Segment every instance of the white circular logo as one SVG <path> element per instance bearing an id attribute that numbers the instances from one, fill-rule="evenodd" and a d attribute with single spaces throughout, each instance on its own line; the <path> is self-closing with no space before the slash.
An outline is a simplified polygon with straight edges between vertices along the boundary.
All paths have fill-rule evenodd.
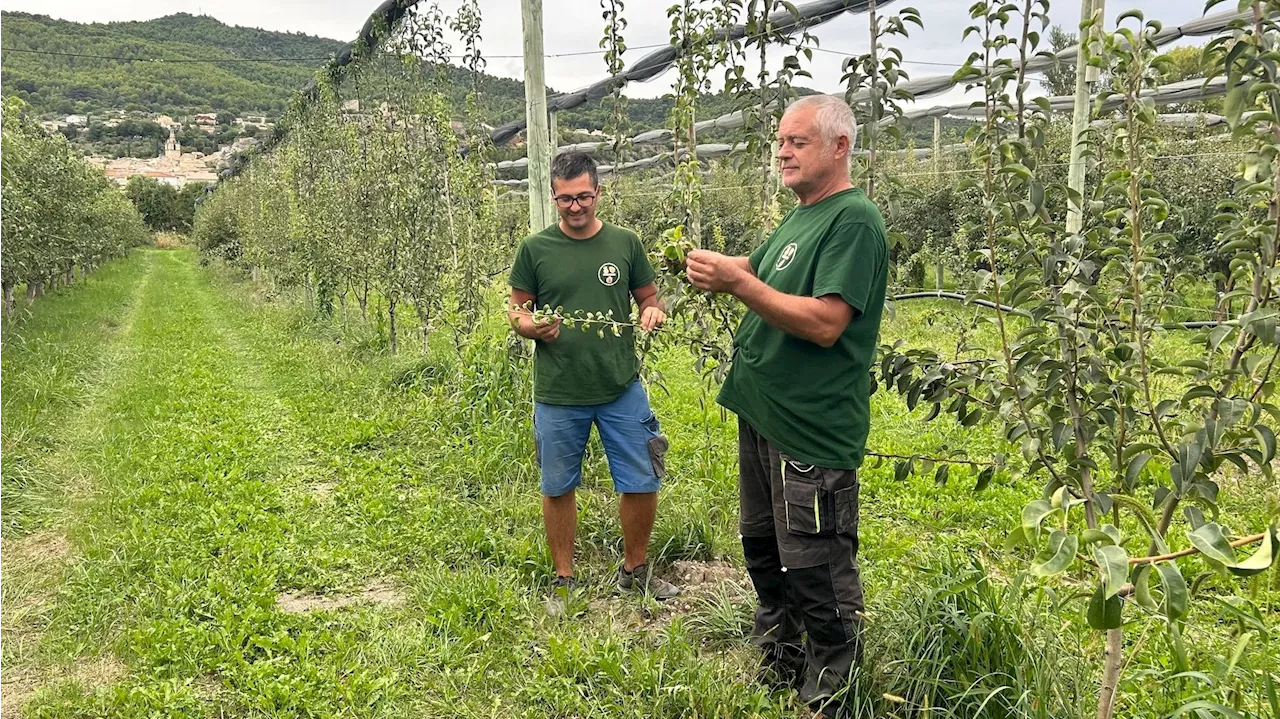
<path id="1" fill-rule="evenodd" d="M 618 268 L 614 263 L 603 263 L 598 270 L 598 277 L 600 282 L 606 286 L 613 286 L 618 282 L 620 275 Z"/>
<path id="2" fill-rule="evenodd" d="M 775 265 L 775 270 L 779 271 L 783 270 L 790 265 L 794 258 L 798 247 L 794 241 L 785 246 Z"/>

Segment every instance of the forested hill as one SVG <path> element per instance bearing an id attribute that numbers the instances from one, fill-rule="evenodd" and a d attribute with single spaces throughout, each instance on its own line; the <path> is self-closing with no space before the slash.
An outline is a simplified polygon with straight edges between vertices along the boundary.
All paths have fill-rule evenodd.
<path id="1" fill-rule="evenodd" d="M 2 78 L 4 94 L 22 96 L 38 114 L 86 113 L 107 110 L 128 110 L 172 114 L 213 111 L 276 115 L 285 109 L 290 95 L 305 83 L 326 58 L 343 46 L 344 42 L 299 34 L 281 33 L 224 24 L 210 17 L 179 14 L 142 22 L 126 22 L 83 24 L 23 13 L 4 12 L 0 22 L 3 49 Z M 123 61 L 116 60 L 26 53 L 22 50 L 119 57 L 155 58 L 179 62 Z M 244 62 L 250 58 L 304 58 L 285 62 Z"/>
<path id="2" fill-rule="evenodd" d="M 37 115 L 48 116 L 122 110 L 179 116 L 202 112 L 279 116 L 293 95 L 345 42 L 297 33 L 286 33 L 224 24 L 215 18 L 181 13 L 146 21 L 83 24 L 23 12 L 0 13 L 0 45 L 4 48 L 0 71 L 4 96 L 16 95 L 27 101 Z M 500 124 L 525 114 L 523 82 L 486 75 L 482 82 L 483 113 L 491 124 Z M 664 126 L 672 106 L 671 97 L 629 100 L 627 109 L 633 131 Z M 611 111 L 607 103 L 590 103 L 560 116 L 560 128 L 600 129 L 607 123 Z M 732 98 L 709 94 L 700 104 L 699 117 L 714 117 L 733 108 Z M 461 68 L 450 67 L 455 106 L 460 107 L 472 83 Z M 75 55 L 163 59 L 169 62 L 104 60 Z M 64 53 L 57 55 L 27 53 L 20 50 Z M 247 61 L 272 57 L 272 62 Z M 600 60 L 600 76 L 606 72 Z"/>

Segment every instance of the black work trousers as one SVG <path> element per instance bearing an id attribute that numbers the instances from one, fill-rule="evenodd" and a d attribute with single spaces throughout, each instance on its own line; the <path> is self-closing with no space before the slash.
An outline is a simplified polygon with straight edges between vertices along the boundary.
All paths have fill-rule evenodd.
<path id="1" fill-rule="evenodd" d="M 856 470 L 829 469 L 800 463 L 782 454 L 746 421 L 739 419 L 740 496 L 740 524 L 746 565 L 759 600 L 751 639 L 765 653 L 765 660 L 785 676 L 794 676 L 801 700 L 817 708 L 841 692 L 855 666 L 861 661 L 863 596 L 857 560 L 858 540 L 858 480 Z"/>

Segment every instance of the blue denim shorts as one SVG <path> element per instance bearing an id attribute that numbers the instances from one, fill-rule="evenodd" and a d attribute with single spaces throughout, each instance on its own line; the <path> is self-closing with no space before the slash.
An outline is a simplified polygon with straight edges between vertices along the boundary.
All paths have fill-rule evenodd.
<path id="1" fill-rule="evenodd" d="M 557 497 L 574 490 L 581 482 L 583 457 L 592 425 L 596 426 L 607 457 L 615 491 L 621 493 L 648 493 L 658 491 L 665 471 L 665 454 L 668 443 L 651 408 L 643 385 L 637 379 L 614 401 L 599 405 L 555 405 L 535 402 L 533 420 L 537 461 L 541 472 L 541 491 L 544 496 Z"/>

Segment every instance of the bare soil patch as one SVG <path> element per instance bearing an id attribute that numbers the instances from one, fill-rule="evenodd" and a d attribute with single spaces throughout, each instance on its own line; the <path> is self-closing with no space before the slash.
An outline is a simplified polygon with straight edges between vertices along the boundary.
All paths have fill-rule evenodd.
<path id="1" fill-rule="evenodd" d="M 15 561 L 26 563 L 40 563 L 53 560 L 59 560 L 71 554 L 71 544 L 61 533 L 50 531 L 41 531 L 16 539 L 0 540 L 0 550 L 6 562 Z"/>
<path id="2" fill-rule="evenodd" d="M 0 719 L 15 719 L 20 716 L 22 708 L 41 687 L 57 683 L 68 682 L 75 683 L 90 691 L 111 685 L 127 674 L 127 667 L 114 656 L 83 658 L 68 667 L 51 667 L 43 670 L 21 669 L 5 669 L 0 684 Z"/>
<path id="3" fill-rule="evenodd" d="M 659 575 L 681 587 L 681 594 L 667 601 L 657 602 L 642 601 L 635 597 L 612 590 L 591 599 L 587 605 L 588 617 L 611 624 L 617 630 L 640 630 L 648 632 L 662 631 L 677 615 L 687 615 L 696 612 L 705 601 L 715 599 L 727 594 L 731 596 L 745 595 L 751 592 L 750 580 L 745 570 L 723 561 L 682 561 L 676 562 Z"/>
<path id="4" fill-rule="evenodd" d="M 16 719 L 20 714 L 21 708 L 41 684 L 38 674 L 29 670 L 6 668 L 0 675 L 0 719 Z"/>
<path id="5" fill-rule="evenodd" d="M 310 592 L 286 592 L 277 596 L 276 605 L 282 611 L 289 614 L 304 614 L 325 611 L 332 611 L 359 604 L 371 604 L 383 607 L 395 607 L 402 606 L 406 600 L 403 592 L 391 580 L 383 578 L 374 581 L 356 593 L 327 595 Z"/>
<path id="6" fill-rule="evenodd" d="M 127 667 L 114 656 L 103 656 L 77 661 L 64 678 L 90 688 L 107 686 L 123 678 L 127 673 Z"/>
<path id="7" fill-rule="evenodd" d="M 340 483 L 336 481 L 319 481 L 310 485 L 310 494 L 317 500 L 321 502 L 328 502 Z"/>

